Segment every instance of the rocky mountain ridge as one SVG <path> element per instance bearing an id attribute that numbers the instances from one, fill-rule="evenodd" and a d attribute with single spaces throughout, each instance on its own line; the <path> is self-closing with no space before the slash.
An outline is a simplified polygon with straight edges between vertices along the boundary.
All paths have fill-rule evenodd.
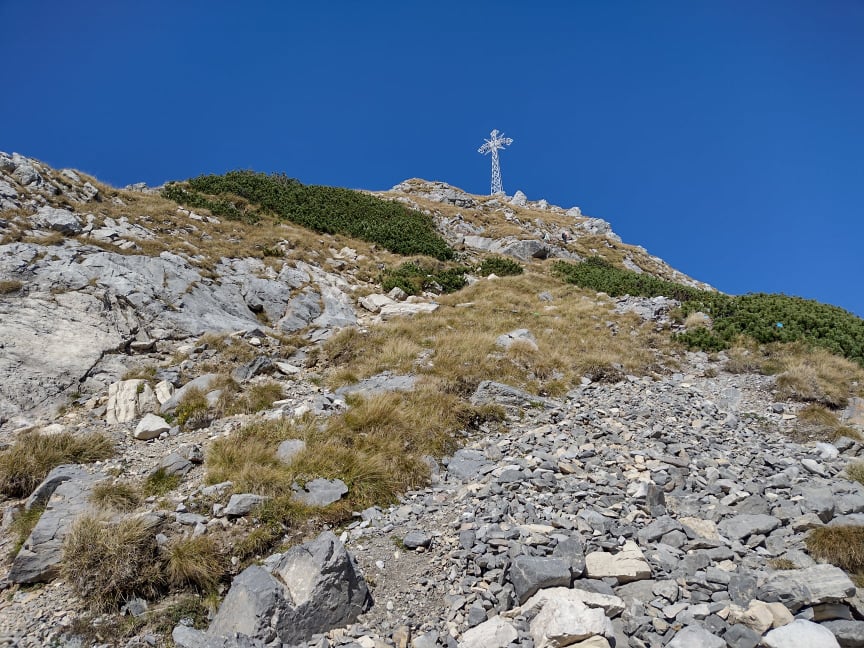
<path id="1" fill-rule="evenodd" d="M 432 348 L 410 352 L 412 372 L 387 370 L 331 381 L 345 329 L 360 331 L 359 357 L 369 353 L 361 336 L 389 323 L 427 322 L 444 312 L 455 329 L 475 303 L 426 292 L 416 296 L 380 292 L 380 269 L 402 259 L 369 243 L 278 224 L 255 230 L 171 203 L 143 186 L 115 191 L 75 171 L 57 171 L 23 156 L 0 154 L 0 440 L 8 453 L 26 435 L 103 434 L 115 443 L 114 453 L 91 463 L 57 466 L 26 496 L 4 500 L 2 549 L 12 551 L 14 521 L 45 508 L 9 564 L 0 611 L 0 644 L 14 646 L 169 645 L 197 648 L 240 646 L 434 646 L 731 647 L 864 646 L 864 607 L 855 584 L 841 569 L 815 560 L 806 540 L 813 529 L 862 525 L 864 487 L 843 471 L 861 454 L 862 400 L 852 397 L 843 414 L 849 437 L 799 444 L 802 403 L 778 400 L 774 377 L 726 371 L 728 356 L 654 349 L 663 362 L 637 375 L 616 366 L 556 392 L 538 393 L 490 374 L 468 392 L 471 407 L 497 410 L 497 416 L 452 431 L 463 447 L 428 461 L 429 486 L 401 494 L 399 504 L 371 506 L 336 519 L 326 514 L 358 486 L 349 479 L 313 474 L 292 485 L 294 499 L 322 512 L 301 525 L 281 529 L 281 546 L 243 556 L 237 547 L 266 526 L 268 496 L 212 480 L 214 446 L 264 422 L 315 420 L 319 429 L 368 399 L 417 390 L 441 360 Z M 63 563 L 64 546 L 78 519 L 94 508 L 98 485 L 151 481 L 173 478 L 166 491 L 150 495 L 126 514 L 111 511 L 105 525 L 136 519 L 153 531 L 157 557 L 182 541 L 212 538 L 232 560 L 208 619 L 178 612 L 168 627 L 148 625 L 167 604 L 153 597 L 125 594 L 122 609 L 92 612 Z M 545 260 L 603 256 L 624 267 L 704 288 L 638 247 L 622 244 L 607 222 L 524 197 L 473 196 L 448 185 L 414 179 L 379 194 L 427 213 L 470 268 L 490 254 L 508 256 L 540 274 Z M 644 339 L 670 328 L 671 299 L 620 299 L 556 289 L 537 293 L 525 318 L 537 328 L 509 330 L 493 319 L 485 331 L 503 362 L 528 362 L 542 344 L 539 314 L 571 300 L 583 304 L 597 340 Z M 289 466 L 315 437 L 279 439 L 272 460 Z M 506 289 L 505 280 L 469 274 L 475 297 Z M 279 395 L 257 407 L 236 405 L 250 393 L 276 384 Z M 183 412 L 197 393 L 204 403 L 200 409 Z M 534 362 L 532 376 L 555 371 Z"/>

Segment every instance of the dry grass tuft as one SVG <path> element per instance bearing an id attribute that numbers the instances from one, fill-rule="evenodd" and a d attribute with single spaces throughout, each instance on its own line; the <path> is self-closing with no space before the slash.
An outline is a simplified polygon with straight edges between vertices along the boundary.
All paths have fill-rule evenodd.
<path id="1" fill-rule="evenodd" d="M 833 407 L 841 407 L 846 405 L 849 397 L 853 392 L 853 382 L 860 381 L 864 374 L 860 366 L 820 348 L 808 349 L 798 343 L 779 348 L 774 358 L 779 365 L 780 371 L 777 377 L 776 384 L 781 396 L 801 401 L 821 403 Z"/>
<path id="2" fill-rule="evenodd" d="M 155 595 L 162 584 L 162 577 L 154 528 L 142 518 L 126 518 L 112 523 L 96 516 L 85 515 L 76 520 L 63 544 L 62 575 L 78 597 L 84 599 L 93 610 L 101 612 L 114 610 L 126 600 L 136 595 L 146 597 Z"/>
<path id="3" fill-rule="evenodd" d="M 23 282 L 16 280 L 0 280 L 0 295 L 11 294 L 19 291 L 23 286 Z"/>
<path id="4" fill-rule="evenodd" d="M 140 504 L 143 499 L 141 489 L 135 485 L 125 482 L 118 482 L 114 483 L 102 482 L 95 485 L 92 491 L 90 500 L 95 505 L 100 508 L 123 512 L 128 512 L 133 510 Z"/>
<path id="5" fill-rule="evenodd" d="M 815 559 L 831 563 L 851 573 L 859 572 L 864 570 L 864 526 L 826 526 L 811 530 L 805 541 L 808 550 Z"/>
<path id="6" fill-rule="evenodd" d="M 850 463 L 846 466 L 845 471 L 849 479 L 864 484 L 864 461 L 858 461 Z"/>
<path id="7" fill-rule="evenodd" d="M 162 496 L 175 489 L 179 486 L 183 479 L 178 475 L 168 474 L 164 468 L 159 468 L 148 476 L 145 480 L 142 487 L 142 492 L 145 497 L 158 496 Z"/>
<path id="8" fill-rule="evenodd" d="M 14 518 L 10 527 L 10 531 L 15 540 L 12 548 L 10 552 L 10 558 L 16 556 L 29 536 L 44 511 L 44 507 L 34 507 L 27 510 L 21 510 L 18 515 Z"/>
<path id="9" fill-rule="evenodd" d="M 790 436 L 799 442 L 820 441 L 832 442 L 843 436 L 861 440 L 861 434 L 853 428 L 843 426 L 834 412 L 822 405 L 811 403 L 798 412 L 796 425 L 794 431 Z"/>
<path id="10" fill-rule="evenodd" d="M 217 404 L 217 409 L 222 415 L 251 414 L 269 408 L 274 402 L 283 398 L 282 384 L 274 381 L 266 381 L 247 386 L 244 390 L 234 383 L 233 388 L 224 388 Z"/>
<path id="11" fill-rule="evenodd" d="M 114 443 L 105 435 L 98 433 L 88 433 L 80 436 L 68 433 L 52 434 L 44 434 L 37 432 L 28 432 L 19 436 L 11 447 L 0 454 L 0 492 L 11 497 L 26 497 L 42 481 L 53 468 L 65 463 L 89 463 L 108 458 L 114 454 Z"/>
<path id="12" fill-rule="evenodd" d="M 612 314 L 608 303 L 578 288 L 562 284 L 534 271 L 521 275 L 479 282 L 458 292 L 440 297 L 440 310 L 428 315 L 392 320 L 364 331 L 347 329 L 327 342 L 317 360 L 325 369 L 325 380 L 332 386 L 371 376 L 387 369 L 396 373 L 418 373 L 427 382 L 450 394 L 468 396 L 483 379 L 492 379 L 521 387 L 538 394 L 560 393 L 578 384 L 582 375 L 652 374 L 667 358 L 663 353 L 671 348 L 668 338 L 634 316 Z M 536 340 L 536 350 L 529 345 L 519 343 L 506 352 L 495 344 L 497 336 L 519 328 L 530 329 Z M 536 296 L 545 291 L 553 294 L 553 302 L 542 302 Z"/>
<path id="13" fill-rule="evenodd" d="M 798 567 L 794 562 L 786 558 L 775 558 L 768 561 L 770 567 L 775 570 L 788 570 L 797 569 Z"/>
<path id="14" fill-rule="evenodd" d="M 177 587 L 183 587 L 192 586 L 204 592 L 214 591 L 226 571 L 226 562 L 219 547 L 212 538 L 205 536 L 177 539 L 167 545 L 164 550 L 165 574 L 170 584 Z"/>

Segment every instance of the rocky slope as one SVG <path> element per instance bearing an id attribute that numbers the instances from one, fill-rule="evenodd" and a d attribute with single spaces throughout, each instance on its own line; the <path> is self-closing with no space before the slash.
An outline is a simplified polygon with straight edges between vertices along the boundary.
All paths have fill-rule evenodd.
<path id="1" fill-rule="evenodd" d="M 380 322 L 436 310 L 434 294 L 403 300 L 378 294 L 375 270 L 400 260 L 365 243 L 275 226 L 260 238 L 285 254 L 273 259 L 235 225 L 167 203 L 146 189 L 115 191 L 75 172 L 59 171 L 20 156 L 0 154 L 0 440 L 7 447 L 33 429 L 50 434 L 103 432 L 116 442 L 115 455 L 91 464 L 56 468 L 27 498 L 3 500 L 2 552 L 13 550 L 12 521 L 30 509 L 46 508 L 5 572 L 5 595 L 0 603 L 0 645 L 144 645 L 215 646 L 539 646 L 807 647 L 864 645 L 864 604 L 848 574 L 813 560 L 804 543 L 811 528 L 862 524 L 864 489 L 842 471 L 863 447 L 853 438 L 802 445 L 791 440 L 801 404 L 777 401 L 773 377 L 725 372 L 725 357 L 670 351 L 679 369 L 600 383 L 585 379 L 560 395 L 540 396 L 489 379 L 472 392 L 472 404 L 502 407 L 504 419 L 455 432 L 464 447 L 433 464 L 429 487 L 403 494 L 398 505 L 367 508 L 334 525 L 324 517 L 289 531 L 283 548 L 250 565 L 236 555 L 218 607 L 204 623 L 181 614 L 164 626 L 133 625 L 165 606 L 155 599 L 126 600 L 127 630 L 114 614 L 94 614 L 58 577 L 63 539 L 81 512 L 91 509 L 93 488 L 112 479 L 145 480 L 160 469 L 180 482 L 165 494 L 148 497 L 134 513 L 156 527 L 163 546 L 178 538 L 213 537 L 230 545 L 259 526 L 261 497 L 206 480 L 208 449 L 252 421 L 331 417 L 350 408 L 351 395 L 413 389 L 417 376 L 385 374 L 333 391 L 314 361 L 321 343 L 343 327 L 374 328 Z M 433 214 L 442 233 L 469 264 L 492 252 L 530 264 L 601 253 L 622 266 L 697 285 L 640 248 L 623 244 L 605 222 L 517 195 L 512 198 L 472 196 L 445 184 L 410 180 L 382 194 Z M 255 413 L 237 413 L 183 427 L 170 419 L 193 386 L 218 401 L 226 370 L 246 393 L 265 382 L 276 383 L 283 397 Z M 349 489 L 340 479 L 309 479 L 294 496 L 320 506 L 339 501 Z M 618 310 L 637 312 L 648 327 L 668 328 L 668 302 L 621 299 Z M 613 330 L 631 324 L 613 319 L 608 298 L 585 294 Z M 853 431 L 864 425 L 861 402 L 853 399 L 845 415 Z M 279 459 L 290 463 L 301 441 L 280 444 Z M 493 331 L 527 345 L 520 331 Z M 233 237 L 229 254 L 212 252 Z"/>

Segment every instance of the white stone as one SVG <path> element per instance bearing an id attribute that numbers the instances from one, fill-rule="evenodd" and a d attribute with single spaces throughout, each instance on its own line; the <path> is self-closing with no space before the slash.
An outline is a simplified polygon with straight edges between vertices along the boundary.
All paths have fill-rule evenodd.
<path id="1" fill-rule="evenodd" d="M 174 386 L 170 382 L 163 380 L 155 385 L 155 396 L 160 405 L 161 405 L 170 400 L 173 395 L 175 390 Z"/>
<path id="2" fill-rule="evenodd" d="M 378 313 L 384 306 L 395 303 L 393 299 L 385 295 L 377 294 L 370 294 L 360 299 L 359 302 L 362 307 L 368 311 L 374 313 Z"/>
<path id="3" fill-rule="evenodd" d="M 770 631 L 763 639 L 761 645 L 767 648 L 840 648 L 840 645 L 832 632 L 826 628 L 809 621 L 798 619 L 787 625 Z"/>
<path id="4" fill-rule="evenodd" d="M 548 599 L 530 625 L 530 630 L 536 648 L 553 648 L 559 646 L 565 646 L 597 636 L 614 637 L 612 625 L 602 609 L 591 609 L 579 600 L 562 596 Z"/>
<path id="5" fill-rule="evenodd" d="M 148 409 L 155 406 L 155 396 L 147 381 L 140 379 L 133 379 L 114 383 L 109 386 L 109 396 L 106 413 L 106 422 L 112 424 L 128 422 L 137 418 Z"/>
<path id="6" fill-rule="evenodd" d="M 540 590 L 532 596 L 522 605 L 504 613 L 503 616 L 514 617 L 521 615 L 528 616 L 532 613 L 543 608 L 547 602 L 553 599 L 575 601 L 583 604 L 590 608 L 601 608 L 608 617 L 615 617 L 625 609 L 625 602 L 617 596 L 592 592 L 574 587 L 573 589 L 564 587 L 553 587 Z"/>
<path id="7" fill-rule="evenodd" d="M 620 552 L 613 554 L 601 551 L 586 554 L 586 575 L 590 578 L 596 578 L 615 577 L 622 583 L 651 578 L 651 568 L 645 560 L 643 554 L 634 541 L 627 541 Z"/>
<path id="8" fill-rule="evenodd" d="M 133 434 L 134 438 L 141 440 L 149 440 L 158 437 L 164 432 L 169 431 L 171 426 L 161 417 L 154 414 L 146 414 L 137 425 Z"/>
<path id="9" fill-rule="evenodd" d="M 496 616 L 463 633 L 462 639 L 458 644 L 460 648 L 504 648 L 518 638 L 518 633 L 513 625 L 499 616 Z"/>

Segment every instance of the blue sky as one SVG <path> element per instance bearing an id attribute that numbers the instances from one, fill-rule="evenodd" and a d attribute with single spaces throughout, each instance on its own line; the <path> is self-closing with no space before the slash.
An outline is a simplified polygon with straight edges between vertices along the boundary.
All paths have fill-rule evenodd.
<path id="1" fill-rule="evenodd" d="M 475 152 L 493 127 L 516 140 L 501 156 L 505 189 L 607 219 L 626 242 L 642 245 L 680 270 L 727 292 L 783 292 L 837 304 L 864 317 L 864 255 L 864 3 L 860 0 L 788 0 L 499 2 L 206 2 L 0 1 L 0 52 L 4 65 L 0 111 L 0 150 L 17 151 L 56 166 L 80 168 L 116 186 L 144 180 L 150 184 L 236 168 L 283 172 L 304 182 L 374 189 L 385 189 L 408 177 L 442 180 L 479 194 L 489 191 L 489 159 Z"/>

